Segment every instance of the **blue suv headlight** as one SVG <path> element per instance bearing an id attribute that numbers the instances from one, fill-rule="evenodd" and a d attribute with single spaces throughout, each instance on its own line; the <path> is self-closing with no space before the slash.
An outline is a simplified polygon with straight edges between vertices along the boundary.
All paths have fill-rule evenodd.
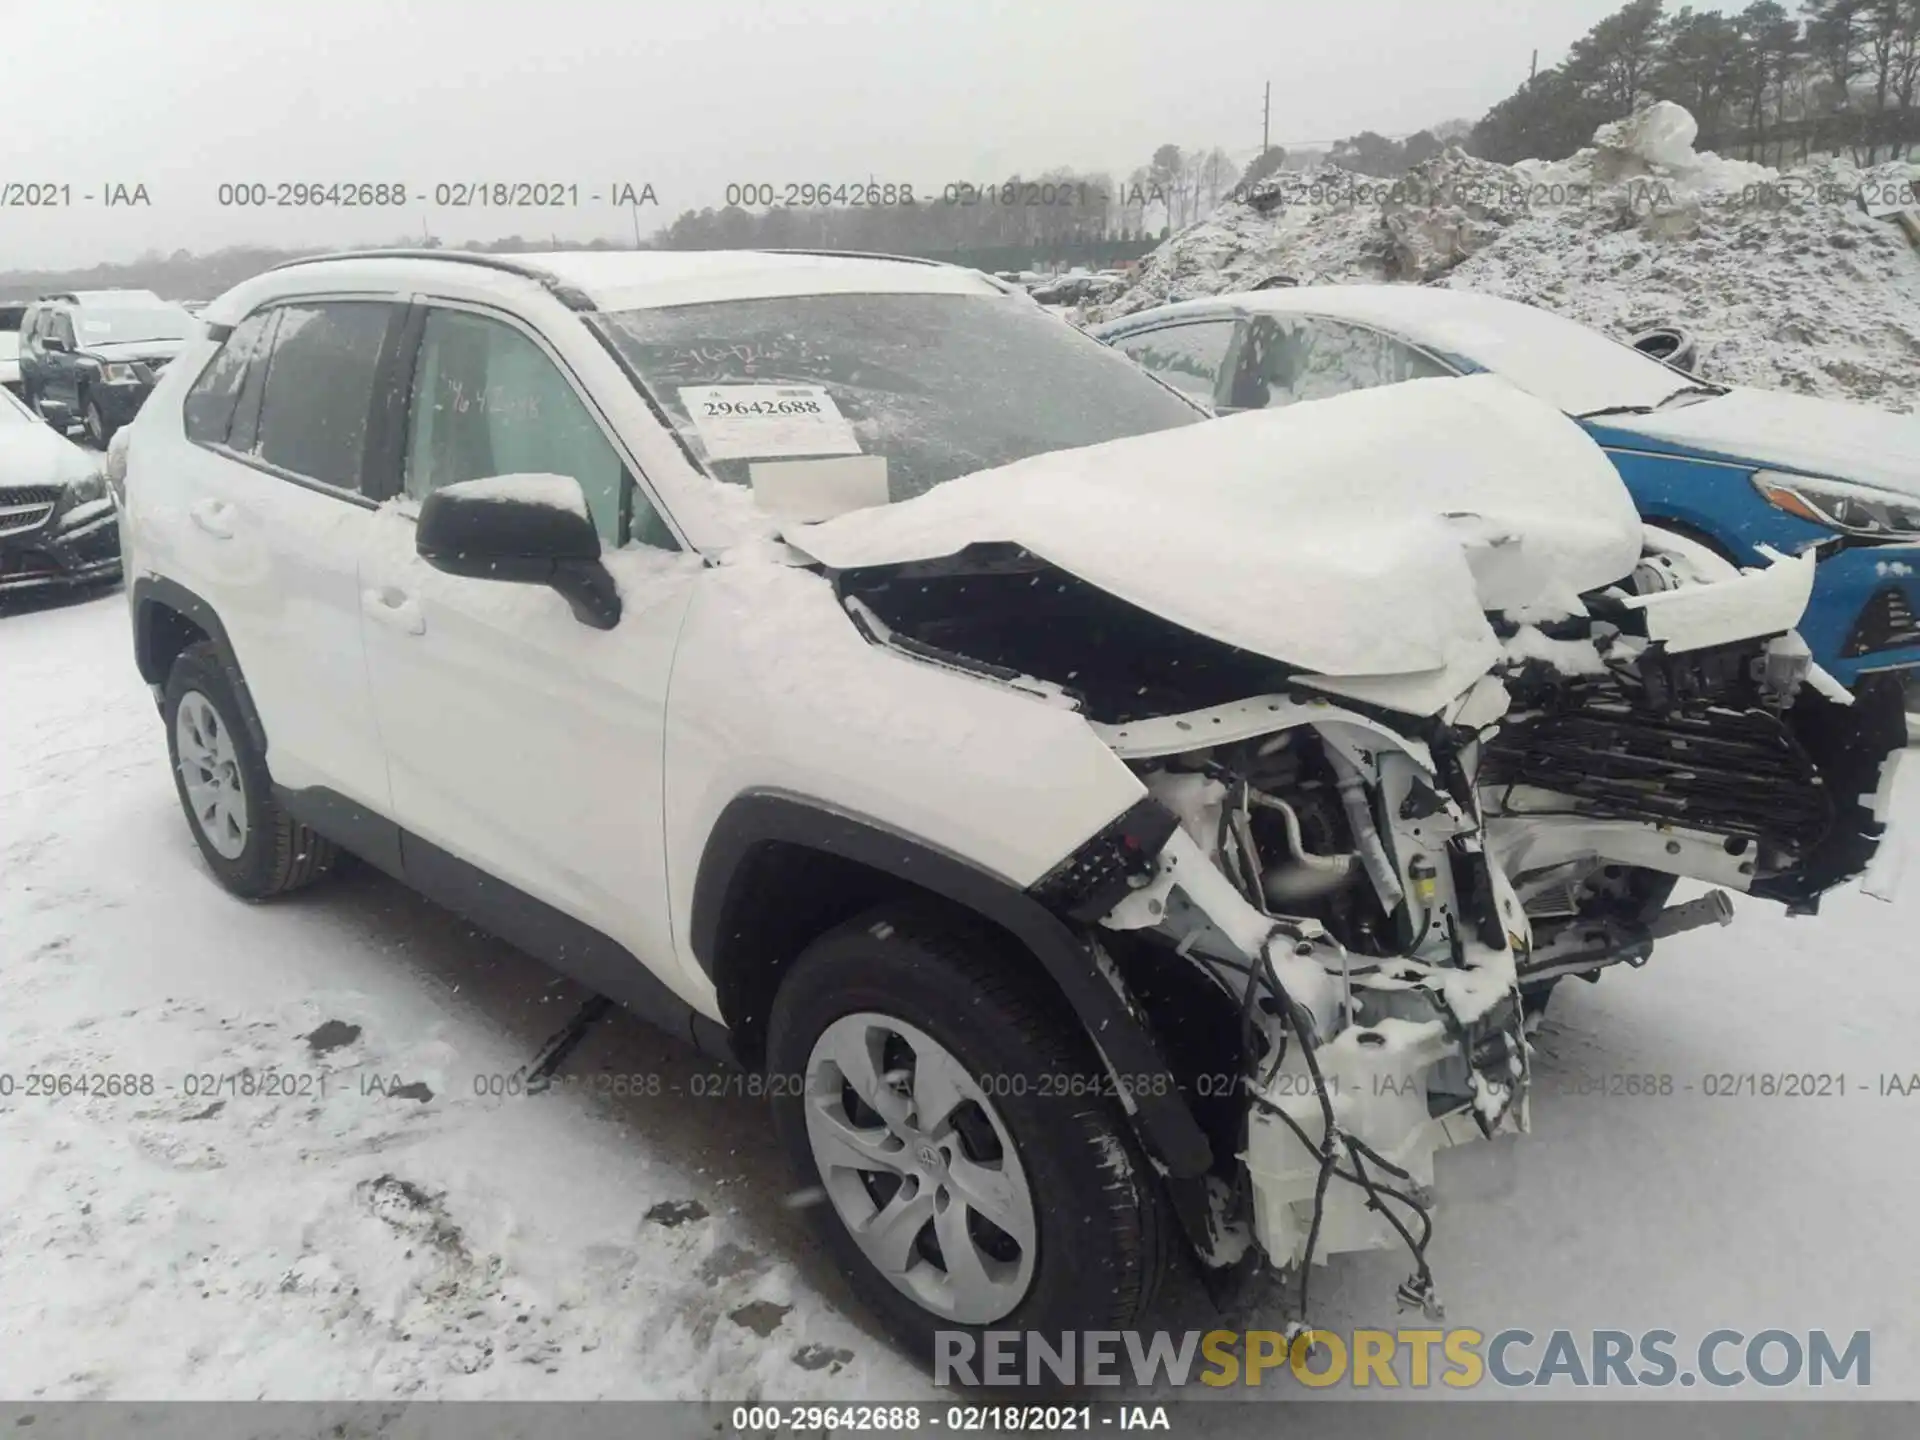
<path id="1" fill-rule="evenodd" d="M 1920 539 L 1920 498 L 1847 482 L 1762 470 L 1751 476 L 1754 487 L 1772 505 L 1795 516 L 1852 535 L 1877 539 Z"/>

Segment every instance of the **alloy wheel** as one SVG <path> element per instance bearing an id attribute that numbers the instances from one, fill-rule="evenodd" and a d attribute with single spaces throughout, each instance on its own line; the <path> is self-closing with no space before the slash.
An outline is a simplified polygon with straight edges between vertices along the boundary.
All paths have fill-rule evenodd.
<path id="1" fill-rule="evenodd" d="M 181 696 L 175 715 L 176 753 L 190 812 L 203 837 L 222 858 L 235 861 L 245 850 L 248 836 L 247 803 L 245 784 L 227 722 L 203 693 L 191 689 Z"/>
<path id="2" fill-rule="evenodd" d="M 861 1252 L 894 1286 L 930 1311 L 961 1324 L 982 1325 L 1000 1319 L 1017 1307 L 1032 1282 L 1037 1254 L 1037 1214 L 1032 1192 L 1009 1131 L 979 1083 L 945 1047 L 917 1027 L 887 1015 L 863 1011 L 836 1019 L 817 1038 L 808 1059 L 804 1098 L 808 1141 L 825 1193 Z"/>

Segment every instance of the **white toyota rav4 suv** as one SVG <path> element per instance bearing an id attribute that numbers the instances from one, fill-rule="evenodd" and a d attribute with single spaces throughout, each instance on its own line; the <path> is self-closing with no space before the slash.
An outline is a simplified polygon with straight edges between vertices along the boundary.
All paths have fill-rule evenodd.
<path id="1" fill-rule="evenodd" d="M 1854 784 L 1831 796 L 1811 740 L 1840 704 L 1792 633 L 1813 574 L 1810 555 L 1749 573 L 1645 536 L 1609 462 L 1572 422 L 1494 379 L 1429 380 L 1218 421 L 1007 285 L 936 263 L 808 254 L 365 252 L 282 265 L 209 305 L 206 335 L 169 368 L 126 442 L 123 531 L 137 663 L 159 700 L 193 837 L 224 885 L 257 900 L 318 878 L 344 847 L 705 1049 L 766 1073 L 774 1121 L 843 1268 L 898 1335 L 927 1354 L 940 1330 L 1053 1332 L 1134 1324 L 1176 1245 L 1221 1283 L 1259 1264 L 1404 1243 L 1415 1256 L 1407 1297 L 1433 1300 L 1425 1252 L 1436 1148 L 1525 1123 L 1527 993 L 1645 952 L 1653 936 L 1724 916 L 1724 896 L 1661 909 L 1676 873 L 1739 889 L 1856 871 L 1879 833 Z"/>

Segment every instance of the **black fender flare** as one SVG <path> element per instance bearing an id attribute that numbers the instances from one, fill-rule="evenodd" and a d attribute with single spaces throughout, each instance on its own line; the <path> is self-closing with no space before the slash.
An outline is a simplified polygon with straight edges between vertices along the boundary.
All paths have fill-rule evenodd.
<path id="1" fill-rule="evenodd" d="M 230 638 L 212 605 L 176 581 L 156 576 L 139 576 L 132 580 L 130 605 L 136 665 L 144 681 L 153 686 L 165 685 L 169 666 L 162 660 L 155 630 L 163 614 L 170 611 L 186 618 L 209 637 L 234 676 L 236 693 L 242 712 L 241 719 L 263 757 L 268 753 L 268 739 Z"/>
<path id="2" fill-rule="evenodd" d="M 851 860 L 933 892 L 999 926 L 1028 948 L 1039 961 L 1127 1091 L 1122 1103 L 1147 1153 L 1174 1179 L 1194 1179 L 1211 1168 L 1213 1147 L 1180 1093 L 1154 1034 L 1131 1012 L 1118 975 L 1103 974 L 1092 948 L 1071 927 L 1028 892 L 959 857 L 845 811 L 803 797 L 774 791 L 751 791 L 735 797 L 721 813 L 710 834 L 696 876 L 690 915 L 690 947 L 699 966 L 713 980 L 730 908 L 735 903 L 734 882 L 749 854 L 762 843 L 775 842 L 813 849 Z"/>

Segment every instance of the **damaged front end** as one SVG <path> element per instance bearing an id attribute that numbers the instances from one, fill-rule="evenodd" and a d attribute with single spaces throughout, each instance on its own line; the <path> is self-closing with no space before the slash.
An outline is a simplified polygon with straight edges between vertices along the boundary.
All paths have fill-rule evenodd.
<path id="1" fill-rule="evenodd" d="M 1536 1008 L 1553 982 L 1571 974 L 1590 979 L 1617 963 L 1643 964 L 1659 938 L 1732 917 L 1728 890 L 1780 902 L 1793 914 L 1812 914 L 1827 891 L 1867 870 L 1885 834 L 1885 801 L 1906 743 L 1904 700 L 1897 678 L 1867 676 L 1850 694 L 1817 668 L 1793 628 L 1812 582 L 1813 553 L 1743 573 L 1684 544 L 1656 541 L 1638 572 L 1620 585 L 1584 597 L 1583 613 L 1536 625 L 1502 624 L 1508 657 L 1500 670 L 1513 703 L 1487 736 L 1479 777 L 1489 845 L 1512 877 L 1532 922 L 1536 945 L 1520 967 L 1523 985 Z M 1723 887 L 1679 906 L 1665 903 L 1681 877 Z"/>
<path id="2" fill-rule="evenodd" d="M 1204 1216 L 1182 1214 L 1202 1260 L 1222 1273 L 1263 1253 L 1277 1265 L 1304 1265 L 1309 1255 L 1408 1243 L 1418 1258 L 1406 1298 L 1432 1302 L 1424 1256 L 1434 1152 L 1444 1145 L 1525 1126 L 1527 1063 L 1517 965 L 1530 946 L 1525 908 L 1484 844 L 1474 779 L 1481 739 L 1469 724 L 1392 717 L 1311 693 L 1289 666 L 1183 630 L 1010 545 L 978 545 L 936 561 L 862 568 L 837 577 L 845 608 L 875 643 L 1080 709 L 1097 736 L 1136 772 L 1149 798 L 1034 885 L 1035 897 L 1081 929 L 1115 985 L 1149 1022 L 1216 1157 Z M 1462 696 L 1469 719 L 1486 693 Z"/>
<path id="3" fill-rule="evenodd" d="M 1222 1281 L 1267 1259 L 1306 1278 L 1327 1253 L 1405 1245 L 1415 1258 L 1402 1300 L 1437 1309 L 1425 1256 L 1437 1150 L 1528 1125 L 1528 1023 L 1557 979 L 1644 958 L 1660 935 L 1727 918 L 1724 894 L 1669 907 L 1673 879 L 1686 875 L 1810 910 L 1823 891 L 1860 871 L 1878 843 L 1890 753 L 1905 743 L 1904 719 L 1869 684 L 1851 697 L 1819 671 L 1794 632 L 1813 578 L 1811 553 L 1744 573 L 1682 541 L 1644 530 L 1607 458 L 1566 418 L 1498 384 L 1432 380 L 1034 459 L 952 483 L 916 501 L 846 516 L 789 537 L 831 576 L 846 612 L 874 645 L 1075 711 L 1140 783 L 1138 804 L 1029 887 L 1072 931 L 1159 1055 L 1212 1156 L 1191 1169 L 1162 1162 L 1170 1196 L 1207 1274 Z M 1117 1094 L 1146 1134 L 1145 1105 L 1109 1057 Z"/>

